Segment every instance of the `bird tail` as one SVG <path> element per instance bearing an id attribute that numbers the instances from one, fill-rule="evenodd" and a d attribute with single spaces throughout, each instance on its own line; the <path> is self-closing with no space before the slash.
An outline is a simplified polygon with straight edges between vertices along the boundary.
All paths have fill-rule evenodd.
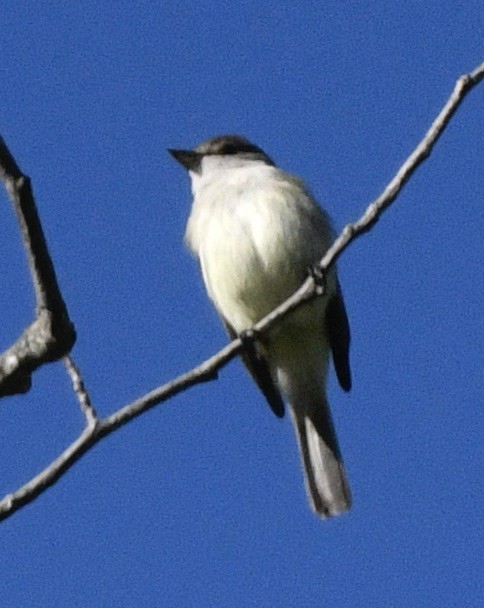
<path id="1" fill-rule="evenodd" d="M 351 495 L 344 468 L 328 404 L 325 400 L 314 405 L 293 403 L 291 411 L 305 473 L 306 487 L 311 506 L 316 513 L 325 519 L 349 510 L 351 505 Z"/>

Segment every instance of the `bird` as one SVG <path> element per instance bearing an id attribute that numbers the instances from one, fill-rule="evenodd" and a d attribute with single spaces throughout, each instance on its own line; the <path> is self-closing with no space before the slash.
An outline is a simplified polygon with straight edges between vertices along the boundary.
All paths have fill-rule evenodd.
<path id="1" fill-rule="evenodd" d="M 303 180 L 279 168 L 263 150 L 241 135 L 221 135 L 203 142 L 190 149 L 168 149 L 169 153 L 188 171 L 193 199 L 184 238 L 189 249 L 198 259 L 206 290 L 231 339 L 246 336 L 253 326 L 298 289 L 334 241 L 335 235 L 329 215 L 316 202 Z M 324 520 L 350 510 L 351 494 L 327 398 L 326 384 L 330 356 L 341 387 L 347 392 L 352 388 L 349 358 L 350 328 L 335 265 L 324 274 L 324 294 L 301 306 L 273 326 L 241 354 L 242 360 L 276 416 L 283 417 L 287 405 L 293 422 L 303 467 L 308 498 L 314 512 Z"/>

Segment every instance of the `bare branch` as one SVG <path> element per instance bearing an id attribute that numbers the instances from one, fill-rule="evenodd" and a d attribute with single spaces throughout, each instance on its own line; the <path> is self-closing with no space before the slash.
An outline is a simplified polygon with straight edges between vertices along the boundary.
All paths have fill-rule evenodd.
<path id="1" fill-rule="evenodd" d="M 396 198 L 408 180 L 418 167 L 430 154 L 434 145 L 445 129 L 454 114 L 468 92 L 484 78 L 484 62 L 470 74 L 459 78 L 450 97 L 422 140 L 406 160 L 380 196 L 368 206 L 363 216 L 356 222 L 346 225 L 340 235 L 326 253 L 319 265 L 324 273 L 340 256 L 350 243 L 369 230 L 378 220 L 384 211 Z M 298 291 L 293 294 L 289 299 L 259 322 L 254 329 L 260 332 L 266 331 L 271 324 L 304 302 L 315 296 L 316 286 L 313 278 L 308 278 Z"/>
<path id="2" fill-rule="evenodd" d="M 92 404 L 88 393 L 80 373 L 70 356 L 65 356 L 63 359 L 66 369 L 71 379 L 74 391 L 79 401 L 81 409 L 85 417 L 87 426 L 90 427 L 96 426 L 99 420 L 96 412 Z"/>
<path id="3" fill-rule="evenodd" d="M 45 469 L 26 484 L 13 493 L 4 497 L 0 503 L 0 521 L 7 518 L 23 506 L 31 502 L 47 488 L 51 486 L 90 448 L 102 437 L 96 431 L 97 427 L 86 427 L 82 434 L 57 458 Z"/>
<path id="4" fill-rule="evenodd" d="M 4 183 L 13 204 L 21 230 L 22 238 L 34 287 L 36 300 L 36 319 L 23 333 L 20 337 L 0 358 L 0 397 L 13 394 L 26 392 L 30 389 L 32 372 L 44 363 L 59 359 L 70 351 L 75 341 L 75 330 L 69 319 L 66 307 L 59 289 L 53 265 L 48 250 L 32 192 L 29 178 L 22 173 L 2 138 L 0 136 L 0 177 Z"/>
<path id="5" fill-rule="evenodd" d="M 81 405 L 88 421 L 92 415 L 92 425 L 88 426 L 76 441 L 72 444 L 53 462 L 38 475 L 17 491 L 5 497 L 0 503 L 0 520 L 7 518 L 24 505 L 35 499 L 38 495 L 51 486 L 88 450 L 102 438 L 154 406 L 198 383 L 211 379 L 216 376 L 216 372 L 242 350 L 241 340 L 237 339 L 200 365 L 192 370 L 120 409 L 105 419 L 97 419 L 92 409 L 88 415 L 85 402 Z M 319 264 L 323 273 L 332 265 L 352 241 L 366 232 L 374 225 L 384 210 L 393 202 L 417 167 L 428 157 L 434 145 L 467 93 L 484 77 L 484 63 L 471 74 L 462 76 L 457 82 L 451 96 L 425 136 L 378 198 L 370 204 L 363 216 L 356 222 L 347 225 Z M 253 327 L 255 339 L 257 335 L 266 331 L 276 322 L 290 311 L 321 294 L 321 289 L 313 277 L 309 277 L 297 292 Z M 76 382 L 82 384 L 76 371 L 74 375 Z"/>

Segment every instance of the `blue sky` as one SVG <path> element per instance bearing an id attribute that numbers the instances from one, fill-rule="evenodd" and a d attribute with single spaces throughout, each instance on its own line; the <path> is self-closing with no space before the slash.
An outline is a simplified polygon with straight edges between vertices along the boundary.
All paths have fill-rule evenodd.
<path id="1" fill-rule="evenodd" d="M 482 493 L 483 291 L 482 118 L 483 85 L 469 95 L 434 151 L 376 227 L 344 253 L 339 269 L 352 328 L 353 391 L 346 396 L 331 377 L 330 398 L 354 496 L 351 514 L 329 522 L 319 521 L 308 508 L 290 420 L 277 421 L 237 361 L 229 365 L 216 381 L 199 386 L 156 408 L 103 441 L 43 496 L 0 525 L 2 602 L 4 606 L 217 606 L 229 607 L 478 606 L 481 586 L 479 544 Z M 38 4 L 19 0 L 2 7 L 0 130 L 24 171 L 30 175 L 57 272 L 79 338 L 72 354 L 102 416 L 203 361 L 226 343 L 224 332 L 205 295 L 196 264 L 181 243 L 190 200 L 187 176 L 166 152 L 167 147 L 189 147 L 206 138 L 226 132 L 241 132 L 266 150 L 279 165 L 304 177 L 339 228 L 360 216 L 418 142 L 448 97 L 456 78 L 482 62 L 482 6 L 477 2 L 221 2 L 83 2 Z M 61 364 L 39 370 L 29 395 L 3 400 L 0 410 L 0 488 L 2 496 L 29 480 L 80 433 L 83 421 Z M 0 348 L 6 348 L 32 319 L 33 297 L 14 215 L 2 190 L 0 257 Z"/>

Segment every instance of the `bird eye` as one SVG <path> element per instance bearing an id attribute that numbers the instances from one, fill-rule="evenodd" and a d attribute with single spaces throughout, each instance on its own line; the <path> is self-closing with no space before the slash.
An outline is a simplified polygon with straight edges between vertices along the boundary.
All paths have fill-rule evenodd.
<path id="1" fill-rule="evenodd" d="M 237 149 L 233 144 L 225 144 L 222 148 L 220 152 L 221 154 L 226 155 L 232 155 L 236 154 L 238 150 Z"/>

